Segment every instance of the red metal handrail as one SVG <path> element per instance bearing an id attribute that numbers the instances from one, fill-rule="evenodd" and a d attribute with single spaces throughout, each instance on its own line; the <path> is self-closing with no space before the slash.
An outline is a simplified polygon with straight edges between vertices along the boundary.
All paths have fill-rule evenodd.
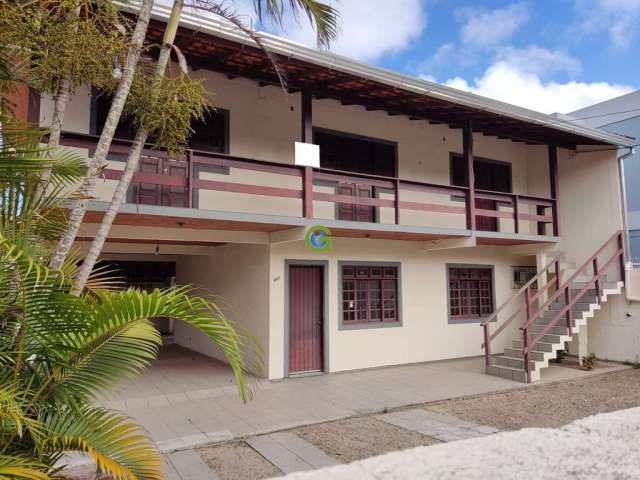
<path id="1" fill-rule="evenodd" d="M 542 269 L 532 278 L 528 281 L 513 295 L 508 300 L 503 303 L 488 317 L 479 325 L 483 328 L 484 340 L 482 348 L 484 347 L 486 368 L 488 369 L 490 365 L 491 348 L 491 343 L 507 326 L 511 324 L 527 305 L 530 305 L 531 300 L 526 298 L 529 294 L 529 290 L 531 286 L 538 282 L 542 275 L 548 272 L 551 267 L 555 265 L 556 279 L 558 276 L 560 260 L 564 254 L 560 252 Z M 490 335 L 489 326 L 492 321 L 496 320 L 499 313 L 505 308 L 516 300 L 525 295 L 525 302 L 506 320 Z M 545 284 L 540 290 L 545 291 L 549 288 L 551 283 L 556 281 L 555 278 Z"/>
<path id="2" fill-rule="evenodd" d="M 624 264 L 624 248 L 623 233 L 619 230 L 611 237 L 562 284 L 558 286 L 557 290 L 550 298 L 532 314 L 530 308 L 532 301 L 528 298 L 527 311 L 527 319 L 521 330 L 523 334 L 523 356 L 525 369 L 527 377 L 527 383 L 531 381 L 530 353 L 540 340 L 565 316 L 568 335 L 572 334 L 573 321 L 571 317 L 571 309 L 586 293 L 595 284 L 597 301 L 601 301 L 600 280 L 615 261 L 619 262 L 620 273 L 623 280 L 625 275 Z M 565 298 L 565 305 L 556 315 L 533 339 L 529 342 L 528 330 L 540 316 L 544 314 L 549 306 L 559 298 L 563 293 Z M 589 265 L 593 265 L 594 271 L 592 276 L 575 296 L 571 299 L 571 287 L 575 279 L 586 272 Z M 617 248 L 615 252 L 602 268 L 598 268 L 598 257 L 615 239 L 617 243 Z"/>

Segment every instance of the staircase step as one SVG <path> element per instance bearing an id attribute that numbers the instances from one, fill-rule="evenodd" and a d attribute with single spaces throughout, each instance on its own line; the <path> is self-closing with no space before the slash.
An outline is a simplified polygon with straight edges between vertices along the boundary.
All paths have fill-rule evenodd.
<path id="1" fill-rule="evenodd" d="M 512 380 L 523 382 L 526 382 L 526 372 L 522 369 L 513 368 L 504 366 L 494 365 L 490 365 L 487 370 L 487 373 L 490 375 Z"/>
<path id="2" fill-rule="evenodd" d="M 520 358 L 506 356 L 501 356 L 493 357 L 494 365 L 503 366 L 519 369 L 524 369 L 524 360 L 521 356 Z M 532 370 L 535 370 L 535 362 L 530 360 L 530 366 Z"/>
<path id="3" fill-rule="evenodd" d="M 562 340 L 560 335 L 558 335 L 547 333 L 540 340 L 540 342 L 555 344 L 563 343 L 566 340 Z M 539 333 L 533 332 L 528 332 L 528 335 L 530 339 L 532 339 L 536 337 Z M 562 336 L 566 335 L 566 329 L 564 335 Z"/>
<path id="4" fill-rule="evenodd" d="M 597 303 L 597 299 L 594 295 L 594 297 L 590 299 L 585 299 L 584 297 L 578 303 L 574 304 L 571 308 L 572 311 L 581 312 L 590 310 L 591 304 Z M 549 306 L 547 312 L 554 312 L 556 313 L 563 309 L 565 305 L 564 299 L 560 302 L 555 302 Z"/>
<path id="5" fill-rule="evenodd" d="M 567 335 L 568 333 L 567 328 L 564 322 L 559 322 L 556 326 L 552 327 L 548 332 L 548 334 L 557 335 Z M 544 329 L 546 325 L 539 324 L 535 324 L 530 327 L 530 332 L 535 333 L 539 333 Z"/>
<path id="6" fill-rule="evenodd" d="M 535 345 L 535 349 L 536 351 L 545 352 L 553 352 L 553 348 L 554 344 L 545 342 L 539 342 Z M 520 349 L 524 348 L 523 347 L 523 341 L 521 340 L 513 340 L 512 344 L 513 348 Z"/>
<path id="7" fill-rule="evenodd" d="M 523 358 L 523 352 L 521 348 L 519 349 L 508 347 L 504 349 L 504 356 L 515 358 Z M 531 360 L 536 361 L 544 361 L 544 353 L 540 351 L 531 351 L 530 356 Z"/>

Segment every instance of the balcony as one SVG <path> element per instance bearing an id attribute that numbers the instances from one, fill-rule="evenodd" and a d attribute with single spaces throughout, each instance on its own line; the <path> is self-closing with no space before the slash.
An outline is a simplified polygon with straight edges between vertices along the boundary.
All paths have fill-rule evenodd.
<path id="1" fill-rule="evenodd" d="M 509 245 L 557 242 L 556 200 L 512 193 L 474 190 L 464 187 L 421 182 L 399 178 L 378 176 L 321 168 L 311 168 L 188 149 L 183 156 L 169 158 L 165 152 L 145 148 L 139 170 L 134 176 L 127 200 L 116 221 L 120 224 L 167 227 L 176 225 L 194 228 L 272 232 L 321 223 L 331 228 L 334 236 L 412 240 L 427 240 L 475 237 L 478 244 L 498 244 Z M 104 180 L 99 180 L 96 189 L 96 199 L 86 219 L 89 223 L 98 221 L 121 176 L 129 146 L 127 141 L 114 141 L 110 150 L 109 166 L 103 172 Z M 80 154 L 90 155 L 97 142 L 96 136 L 64 132 L 61 144 L 77 149 Z"/>

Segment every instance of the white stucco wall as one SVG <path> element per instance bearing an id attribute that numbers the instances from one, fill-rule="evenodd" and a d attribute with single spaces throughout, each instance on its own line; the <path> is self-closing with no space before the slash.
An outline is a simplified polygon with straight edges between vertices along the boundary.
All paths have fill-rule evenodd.
<path id="1" fill-rule="evenodd" d="M 189 284 L 198 288 L 196 293 L 213 298 L 229 319 L 243 329 L 251 333 L 262 350 L 265 358 L 269 355 L 268 305 L 269 301 L 269 260 L 268 247 L 259 245 L 234 245 L 228 244 L 213 248 L 210 255 L 179 256 L 176 265 L 176 283 L 180 285 Z M 174 335 L 177 344 L 224 361 L 220 352 L 204 334 L 181 322 L 176 322 L 174 326 Z M 248 342 L 246 352 L 251 363 L 256 360 L 255 350 Z"/>
<path id="2" fill-rule="evenodd" d="M 448 324 L 446 264 L 464 264 L 493 265 L 495 269 L 495 294 L 497 306 L 513 295 L 511 266 L 536 262 L 532 257 L 519 257 L 508 254 L 506 248 L 484 247 L 427 252 L 421 251 L 421 242 L 381 241 L 337 238 L 332 253 L 313 254 L 300 242 L 272 246 L 270 262 L 270 341 L 269 374 L 272 379 L 284 376 L 285 338 L 285 307 L 286 289 L 285 260 L 328 260 L 328 310 L 325 314 L 325 320 L 328 324 L 328 367 L 331 372 L 363 368 L 481 355 L 482 331 L 478 323 L 460 324 Z M 397 262 L 401 264 L 401 280 L 402 326 L 346 330 L 339 329 L 339 261 Z M 494 352 L 499 352 L 515 337 L 515 322 L 512 331 L 506 331 L 492 345 Z"/>

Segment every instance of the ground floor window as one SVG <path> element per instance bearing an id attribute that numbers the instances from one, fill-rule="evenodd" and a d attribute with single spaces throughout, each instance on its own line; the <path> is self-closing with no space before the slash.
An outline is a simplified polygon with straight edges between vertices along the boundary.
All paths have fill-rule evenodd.
<path id="1" fill-rule="evenodd" d="M 355 265 L 343 264 L 340 269 L 342 292 L 342 324 L 346 326 L 351 325 L 367 325 L 371 326 L 396 323 L 400 322 L 398 291 L 399 267 L 384 265 Z"/>
<path id="2" fill-rule="evenodd" d="M 448 266 L 449 315 L 450 322 L 473 321 L 486 317 L 492 313 L 494 309 L 493 284 L 493 269 L 489 267 L 463 266 Z"/>

